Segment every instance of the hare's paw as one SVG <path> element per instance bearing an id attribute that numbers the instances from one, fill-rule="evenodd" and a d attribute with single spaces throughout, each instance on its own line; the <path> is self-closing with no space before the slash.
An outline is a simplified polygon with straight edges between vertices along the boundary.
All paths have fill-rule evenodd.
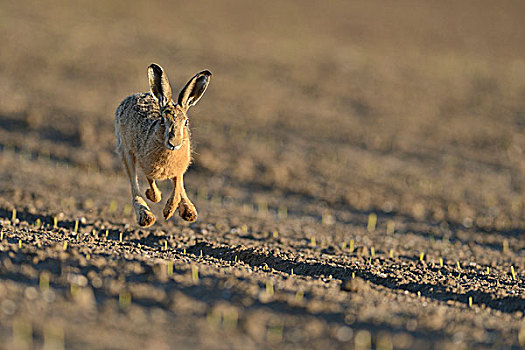
<path id="1" fill-rule="evenodd" d="M 137 216 L 137 221 L 138 225 L 144 227 L 148 227 L 154 224 L 156 219 L 152 212 L 148 210 L 141 210 Z"/>
<path id="2" fill-rule="evenodd" d="M 151 201 L 155 203 L 160 202 L 161 200 L 161 192 L 157 190 L 156 191 L 151 189 L 152 188 L 148 188 L 145 192 L 146 197 Z"/>
<path id="3" fill-rule="evenodd" d="M 138 226 L 147 227 L 153 225 L 155 222 L 155 217 L 149 208 L 144 200 L 139 196 L 134 198 L 133 204 L 135 209 Z"/>
<path id="4" fill-rule="evenodd" d="M 191 222 L 195 222 L 197 219 L 198 215 L 195 207 L 191 202 L 187 201 L 184 201 L 179 204 L 179 215 L 186 221 Z"/>
<path id="5" fill-rule="evenodd" d="M 179 203 L 180 199 L 178 198 L 171 197 L 167 201 L 163 211 L 164 218 L 167 220 L 172 216 L 176 209 Z"/>

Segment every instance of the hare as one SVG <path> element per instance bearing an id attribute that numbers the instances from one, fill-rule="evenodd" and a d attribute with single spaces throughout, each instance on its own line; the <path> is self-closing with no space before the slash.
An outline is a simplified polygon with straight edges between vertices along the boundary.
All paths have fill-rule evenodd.
<path id="1" fill-rule="evenodd" d="M 151 64 L 148 68 L 148 73 L 150 92 L 134 94 L 123 100 L 116 110 L 115 129 L 117 149 L 131 183 L 132 203 L 135 210 L 138 225 L 145 227 L 151 226 L 156 220 L 154 216 L 140 192 L 136 169 L 137 164 L 145 175 L 150 186 L 145 192 L 146 198 L 155 203 L 161 201 L 161 194 L 154 181 L 171 179 L 173 183 L 173 189 L 163 211 L 164 219 L 169 219 L 178 207 L 180 217 L 187 221 L 194 222 L 197 218 L 197 212 L 194 205 L 188 198 L 184 187 L 183 176 L 191 162 L 190 129 L 189 131 L 187 111 L 199 101 L 208 86 L 212 74 L 207 70 L 198 73 L 189 80 L 180 93 L 176 104 L 172 99 L 172 92 L 168 78 L 163 69 L 158 64 Z"/>

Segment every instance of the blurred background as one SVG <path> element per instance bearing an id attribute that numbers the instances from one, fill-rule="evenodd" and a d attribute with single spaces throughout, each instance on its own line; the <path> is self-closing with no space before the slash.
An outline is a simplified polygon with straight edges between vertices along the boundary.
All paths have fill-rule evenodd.
<path id="1" fill-rule="evenodd" d="M 395 211 L 418 218 L 447 219 L 458 222 L 470 217 L 480 227 L 496 225 L 499 229 L 523 226 L 523 161 L 525 117 L 525 5 L 519 1 L 332 1 L 328 2 L 296 1 L 255 2 L 249 1 L 77 1 L 55 0 L 30 2 L 3 0 L 0 6 L 0 146 L 44 156 L 103 172 L 123 174 L 114 151 L 113 121 L 115 108 L 128 94 L 148 90 L 146 67 L 153 61 L 165 67 L 174 90 L 178 91 L 195 72 L 209 68 L 214 75 L 206 95 L 190 113 L 196 162 L 190 171 L 250 187 L 265 186 L 286 194 L 297 193 L 313 196 L 329 205 L 347 204 L 357 209 Z"/>

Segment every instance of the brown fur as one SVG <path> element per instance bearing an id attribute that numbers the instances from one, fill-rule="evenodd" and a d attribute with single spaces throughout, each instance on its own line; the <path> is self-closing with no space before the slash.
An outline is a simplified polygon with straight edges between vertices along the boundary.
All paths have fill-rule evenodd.
<path id="1" fill-rule="evenodd" d="M 148 67 L 148 73 L 150 85 L 150 92 L 134 94 L 126 98 L 119 106 L 116 111 L 115 130 L 117 141 L 117 151 L 120 155 L 131 184 L 132 202 L 136 212 L 137 221 L 140 226 L 151 226 L 155 221 L 155 217 L 145 201 L 140 194 L 136 170 L 137 165 L 141 168 L 147 179 L 150 186 L 145 193 L 147 198 L 153 202 L 160 202 L 161 194 L 154 181 L 170 179 L 173 181 L 173 191 L 165 206 L 163 213 L 165 219 L 169 219 L 177 208 L 181 217 L 185 220 L 192 222 L 197 219 L 197 212 L 193 204 L 187 197 L 184 186 L 183 177 L 191 161 L 191 151 L 190 132 L 187 123 L 187 110 L 198 102 L 208 85 L 211 75 L 210 71 L 204 71 L 197 74 L 189 81 L 179 94 L 178 103 L 173 103 L 171 89 L 167 76 L 159 65 L 153 64 Z"/>

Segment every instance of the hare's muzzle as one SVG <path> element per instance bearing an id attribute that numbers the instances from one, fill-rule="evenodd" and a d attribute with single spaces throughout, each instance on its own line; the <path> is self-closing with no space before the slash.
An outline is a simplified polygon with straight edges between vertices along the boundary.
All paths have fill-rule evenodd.
<path id="1" fill-rule="evenodd" d="M 172 151 L 179 150 L 181 148 L 182 144 L 181 142 L 179 145 L 175 146 L 168 141 L 167 144 L 167 148 Z"/>

